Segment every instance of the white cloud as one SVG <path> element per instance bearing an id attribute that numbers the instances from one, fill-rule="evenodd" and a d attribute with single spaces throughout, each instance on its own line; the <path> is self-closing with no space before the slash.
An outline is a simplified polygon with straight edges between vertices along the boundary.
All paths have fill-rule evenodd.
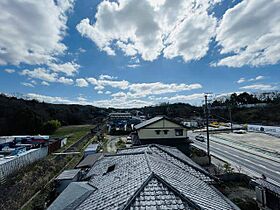
<path id="1" fill-rule="evenodd" d="M 21 82 L 22 85 L 28 87 L 32 87 L 33 89 L 34 85 L 33 84 L 25 82 Z"/>
<path id="2" fill-rule="evenodd" d="M 258 76 L 254 79 L 257 80 L 261 80 L 265 78 L 264 76 Z"/>
<path id="3" fill-rule="evenodd" d="M 102 86 L 99 85 L 94 87 L 95 90 L 99 90 L 99 91 L 104 89 L 106 87 Z"/>
<path id="4" fill-rule="evenodd" d="M 57 82 L 60 83 L 68 85 L 72 85 L 74 82 L 72 79 L 63 77 L 61 77 L 57 79 Z"/>
<path id="5" fill-rule="evenodd" d="M 103 94 L 103 91 L 100 90 L 96 93 L 100 94 Z"/>
<path id="6" fill-rule="evenodd" d="M 33 70 L 31 70 L 25 69 L 20 72 L 21 75 L 27 76 L 30 78 L 39 79 L 48 82 L 54 82 L 71 85 L 74 81 L 71 79 L 63 77 L 58 77 L 58 74 L 53 72 L 53 73 L 48 70 L 44 68 L 37 68 Z"/>
<path id="7" fill-rule="evenodd" d="M 197 60 L 203 57 L 207 53 L 209 42 L 215 35 L 215 29 L 217 21 L 208 11 L 217 1 L 208 1 L 194 0 L 190 1 L 180 0 L 165 1 L 143 0 L 120 0 L 115 2 L 103 1 L 98 5 L 94 24 L 87 18 L 82 20 L 76 27 L 82 36 L 89 38 L 97 45 L 99 49 L 106 52 L 110 55 L 115 55 L 115 49 L 117 48 L 123 51 L 125 55 L 130 56 L 140 55 L 144 61 L 152 61 L 162 54 L 167 58 L 172 58 L 180 55 L 186 62 L 192 60 Z"/>
<path id="8" fill-rule="evenodd" d="M 219 66 L 240 67 L 246 65 L 257 66 L 271 64 L 277 64 L 280 60 L 280 26 L 279 28 L 280 17 L 279 13 L 280 9 L 280 0 L 272 0 L 268 2 L 267 0 L 261 0 L 255 1 L 245 0 L 225 12 L 217 31 L 217 35 L 216 39 L 222 48 L 221 51 L 222 54 L 233 53 L 233 55 L 227 55 L 216 64 Z"/>
<path id="9" fill-rule="evenodd" d="M 95 86 L 94 89 L 97 90 L 104 90 L 106 86 L 122 90 L 126 90 L 129 92 L 125 93 L 128 97 L 133 98 L 138 98 L 145 97 L 151 95 L 156 95 L 168 93 L 173 93 L 183 91 L 198 89 L 202 88 L 202 85 L 196 83 L 192 84 L 188 84 L 180 83 L 182 84 L 172 83 L 168 84 L 168 83 L 157 82 L 149 83 L 131 83 L 125 80 L 112 80 L 104 79 L 103 75 L 100 80 L 92 77 L 87 79 L 88 82 Z"/>
<path id="10" fill-rule="evenodd" d="M 155 82 L 153 83 L 137 83 L 129 85 L 129 91 L 131 91 L 127 94 L 131 97 L 137 98 L 141 97 L 145 97 L 149 95 L 156 95 L 161 94 L 178 92 L 182 91 L 198 89 L 202 88 L 203 87 L 199 84 L 192 84 L 188 85 L 183 83 L 179 84 L 174 83 L 168 84 L 163 83 L 159 82 Z"/>
<path id="11" fill-rule="evenodd" d="M 31 80 L 30 83 L 32 83 L 34 85 L 38 84 L 37 83 L 35 80 Z"/>
<path id="12" fill-rule="evenodd" d="M 79 68 L 80 68 L 80 65 L 79 65 L 74 62 L 68 62 L 66 63 L 60 64 L 52 63 L 48 64 L 48 65 L 52 71 L 56 72 L 60 72 L 64 73 L 68 76 L 73 76 L 77 73 Z"/>
<path id="13" fill-rule="evenodd" d="M 80 79 L 76 79 L 76 86 L 81 87 L 87 87 L 88 86 L 88 82 L 84 79 L 82 78 L 78 78 Z"/>
<path id="14" fill-rule="evenodd" d="M 100 80 L 113 80 L 118 78 L 113 76 L 101 74 L 99 77 Z"/>
<path id="15" fill-rule="evenodd" d="M 60 104 L 72 104 L 76 103 L 72 101 L 62 97 L 57 97 L 42 95 L 34 93 L 29 93 L 25 95 L 27 96 L 26 97 L 30 99 L 35 99 L 41 102 L 51 103 Z"/>
<path id="16" fill-rule="evenodd" d="M 260 75 L 261 76 L 257 76 L 254 78 L 247 79 L 243 78 L 241 78 L 236 82 L 240 84 L 240 83 L 249 82 L 261 80 L 265 79 L 265 77 Z"/>
<path id="17" fill-rule="evenodd" d="M 125 80 L 120 80 L 118 81 L 114 80 L 110 80 L 113 78 L 108 79 L 104 79 L 104 76 L 108 76 L 109 75 L 104 75 L 100 77 L 103 78 L 103 79 L 98 79 L 91 77 L 92 78 L 87 78 L 87 81 L 93 85 L 95 85 L 95 89 L 98 90 L 102 90 L 106 87 L 104 86 L 109 86 L 115 88 L 123 89 L 127 89 L 129 82 Z"/>
<path id="18" fill-rule="evenodd" d="M 111 95 L 111 91 L 106 91 L 105 94 L 109 95 L 110 93 Z"/>
<path id="19" fill-rule="evenodd" d="M 8 64 L 17 65 L 21 63 L 34 64 L 45 64 L 55 59 L 55 56 L 62 54 L 67 48 L 62 42 L 63 39 L 66 33 L 67 12 L 73 7 L 73 0 L 66 0 L 56 1 L 50 0 L 46 1 L 18 0 L 1 0 L 0 3 L 1 12 L 0 23 L 1 27 L 0 34 L 0 65 L 6 65 Z"/>
<path id="20" fill-rule="evenodd" d="M 236 82 L 240 84 L 241 83 L 245 82 L 247 80 L 245 78 L 241 78 Z"/>
<path id="21" fill-rule="evenodd" d="M 94 100 L 93 105 L 99 107 L 104 107 L 109 108 L 107 107 L 120 108 L 142 108 L 140 107 L 155 105 L 155 103 L 151 101 L 134 99 L 118 98 L 111 98 L 113 99 L 99 100 L 95 101 Z"/>
<path id="22" fill-rule="evenodd" d="M 123 98 L 127 97 L 126 93 L 122 92 L 118 92 L 111 95 L 111 96 L 115 98 Z"/>
<path id="23" fill-rule="evenodd" d="M 37 68 L 33 70 L 28 70 L 26 69 L 21 71 L 20 74 L 22 75 L 29 76 L 27 77 L 38 79 L 49 82 L 56 82 L 57 78 L 58 75 L 56 73 L 52 73 L 49 71 L 43 68 Z"/>
<path id="24" fill-rule="evenodd" d="M 165 97 L 162 99 L 172 102 L 180 102 L 189 103 L 191 101 L 196 100 L 200 100 L 204 99 L 204 95 L 206 94 L 203 93 L 194 93 L 196 94 L 184 95 L 177 95 L 170 97 Z"/>
<path id="25" fill-rule="evenodd" d="M 128 64 L 127 67 L 130 68 L 135 68 L 140 67 L 140 64 Z"/>
<path id="26" fill-rule="evenodd" d="M 4 71 L 7 73 L 11 74 L 15 72 L 15 70 L 13 69 L 5 69 Z"/>
<path id="27" fill-rule="evenodd" d="M 49 82 L 43 81 L 42 80 L 41 85 L 47 86 L 51 85 L 48 83 Z"/>
<path id="28" fill-rule="evenodd" d="M 240 87 L 240 89 L 249 90 L 259 90 L 263 91 L 274 90 L 279 89 L 277 88 L 279 87 L 268 84 L 253 84 L 255 85 L 251 85 Z"/>

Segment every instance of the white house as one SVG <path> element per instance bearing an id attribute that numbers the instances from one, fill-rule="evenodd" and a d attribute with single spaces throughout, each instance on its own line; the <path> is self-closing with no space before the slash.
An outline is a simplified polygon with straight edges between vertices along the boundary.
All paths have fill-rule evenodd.
<path id="1" fill-rule="evenodd" d="M 132 141 L 134 145 L 149 144 L 158 144 L 174 146 L 178 147 L 178 148 L 188 146 L 191 141 L 188 139 L 187 134 L 187 128 L 183 125 L 174 121 L 163 116 L 159 116 L 161 117 L 156 117 L 152 118 L 134 126 L 135 131 L 132 137 Z"/>

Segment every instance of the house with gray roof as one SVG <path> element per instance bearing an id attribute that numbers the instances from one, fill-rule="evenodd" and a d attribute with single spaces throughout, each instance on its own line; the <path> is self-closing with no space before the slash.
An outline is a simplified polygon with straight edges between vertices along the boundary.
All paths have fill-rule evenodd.
<path id="1" fill-rule="evenodd" d="M 110 155 L 106 155 L 97 161 L 85 177 L 82 186 L 78 186 L 72 183 L 59 196 L 49 208 L 50 210 L 61 209 L 76 209 L 81 210 L 98 209 L 102 210 L 113 209 L 129 209 L 133 210 L 148 209 L 198 209 L 221 210 L 233 210 L 238 208 L 215 188 L 214 185 L 218 180 L 202 168 L 195 163 L 176 148 L 167 146 L 153 145 L 138 146 L 120 150 L 116 154 Z M 71 193 L 75 188 L 79 189 L 75 193 Z M 72 186 L 72 190 L 67 189 Z"/>
<path id="2" fill-rule="evenodd" d="M 181 149 L 187 153 L 189 146 L 191 142 L 187 136 L 187 129 L 184 125 L 164 116 L 158 116 L 153 118 L 152 118 L 134 126 L 134 132 L 132 135 L 132 141 L 133 145 L 156 144 L 166 145 L 171 146 L 175 146 Z"/>

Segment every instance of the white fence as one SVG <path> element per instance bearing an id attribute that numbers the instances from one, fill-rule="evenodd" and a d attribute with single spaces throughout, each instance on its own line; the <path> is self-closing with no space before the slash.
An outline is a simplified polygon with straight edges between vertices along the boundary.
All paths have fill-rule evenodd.
<path id="1" fill-rule="evenodd" d="M 255 125 L 248 125 L 247 128 L 248 131 L 255 132 L 260 132 L 265 133 L 276 136 L 280 137 L 280 127 L 273 126 L 269 126 Z"/>
<path id="2" fill-rule="evenodd" d="M 14 172 L 36 161 L 45 157 L 48 153 L 48 148 L 46 147 L 42 147 L 44 148 L 34 149 L 28 150 L 28 151 L 24 153 L 17 156 L 12 157 L 8 159 L 3 158 L 1 159 L 0 160 L 0 182 L 3 182 L 7 176 L 8 176 Z"/>

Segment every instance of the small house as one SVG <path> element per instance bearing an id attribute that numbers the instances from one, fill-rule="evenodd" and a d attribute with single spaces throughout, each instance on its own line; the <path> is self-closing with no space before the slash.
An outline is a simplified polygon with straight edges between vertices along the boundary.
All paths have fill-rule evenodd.
<path id="1" fill-rule="evenodd" d="M 159 144 L 164 145 L 175 146 L 184 152 L 188 151 L 188 147 L 191 142 L 187 136 L 187 129 L 184 125 L 166 117 L 162 116 L 158 116 L 143 122 L 134 126 L 135 131 L 132 135 L 132 141 L 133 145 L 154 144 Z"/>

